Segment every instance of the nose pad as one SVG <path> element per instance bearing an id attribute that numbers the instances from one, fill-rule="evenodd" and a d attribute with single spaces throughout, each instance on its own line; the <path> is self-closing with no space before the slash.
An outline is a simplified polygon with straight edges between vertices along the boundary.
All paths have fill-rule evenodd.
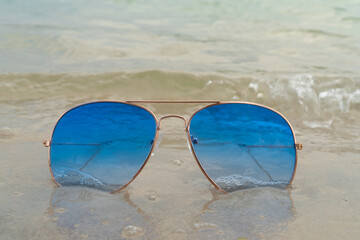
<path id="1" fill-rule="evenodd" d="M 191 140 L 193 144 L 197 144 L 198 143 L 198 139 L 192 135 L 190 135 Z"/>
<path id="2" fill-rule="evenodd" d="M 162 140 L 163 136 L 163 132 L 161 130 L 158 137 L 156 140 L 156 142 L 153 150 L 151 156 L 153 156 L 158 148 Z M 150 141 L 153 143 L 154 141 L 155 140 Z"/>
<path id="3" fill-rule="evenodd" d="M 192 143 L 195 144 L 199 143 L 198 142 L 198 139 L 192 135 L 190 135 L 190 139 Z M 192 153 L 193 152 L 190 144 L 191 144 L 189 140 L 189 139 L 187 139 L 188 147 L 190 152 Z"/>

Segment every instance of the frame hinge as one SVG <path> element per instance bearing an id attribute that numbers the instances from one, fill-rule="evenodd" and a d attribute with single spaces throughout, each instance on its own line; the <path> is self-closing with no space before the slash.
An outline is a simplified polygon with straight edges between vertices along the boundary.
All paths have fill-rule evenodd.
<path id="1" fill-rule="evenodd" d="M 295 143 L 295 146 L 297 150 L 302 150 L 303 148 L 303 147 L 302 143 Z"/>
<path id="2" fill-rule="evenodd" d="M 45 140 L 44 139 L 43 144 L 45 147 L 50 147 L 50 145 L 51 141 L 49 140 Z"/>

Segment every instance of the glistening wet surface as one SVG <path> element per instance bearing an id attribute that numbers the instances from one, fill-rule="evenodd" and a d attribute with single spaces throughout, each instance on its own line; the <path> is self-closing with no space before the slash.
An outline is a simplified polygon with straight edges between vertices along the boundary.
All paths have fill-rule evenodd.
<path id="1" fill-rule="evenodd" d="M 307 147 L 299 153 L 297 174 L 290 190 L 284 190 L 273 188 L 263 188 L 242 190 L 227 194 L 223 194 L 213 189 L 198 167 L 188 148 L 183 121 L 179 119 L 167 119 L 163 121 L 161 130 L 162 140 L 142 172 L 131 185 L 123 191 L 113 194 L 86 187 L 57 187 L 50 177 L 47 161 L 47 149 L 41 145 L 42 139 L 48 138 L 58 114 L 74 103 L 63 104 L 63 107 L 49 111 L 40 110 L 43 114 L 37 115 L 36 110 L 56 105 L 53 99 L 45 103 L 38 101 L 18 104 L 18 118 L 13 123 L 12 134 L 8 134 L 9 130 L 1 138 L 2 165 L 0 182 L 2 203 L 1 210 L 1 234 L 5 239 L 28 238 L 46 239 L 50 233 L 54 239 L 104 238 L 119 239 L 230 239 L 243 238 L 254 239 L 303 238 L 309 236 L 332 238 L 354 238 L 357 233 L 358 209 L 354 207 L 359 196 L 357 189 L 359 182 L 358 150 L 354 147 L 351 151 L 340 145 L 331 149 L 328 145 L 320 144 L 325 140 L 322 131 L 311 131 L 295 125 L 299 140 Z M 188 116 L 195 106 L 184 105 L 172 107 L 170 111 Z M 167 106 L 152 108 L 160 115 L 170 110 Z M 326 226 L 332 226 L 331 231 L 325 230 Z M 30 108 L 34 114 L 27 114 Z M 3 116 L 12 116 L 9 112 Z M 7 107 L 12 107 L 8 102 Z"/>

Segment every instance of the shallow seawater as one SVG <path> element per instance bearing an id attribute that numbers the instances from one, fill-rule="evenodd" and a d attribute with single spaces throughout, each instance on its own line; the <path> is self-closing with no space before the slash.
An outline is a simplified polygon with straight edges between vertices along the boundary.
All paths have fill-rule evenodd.
<path id="1" fill-rule="evenodd" d="M 355 1 L 292 1 L 184 1 L 177 3 L 166 1 L 55 1 L 35 0 L 31 4 L 20 1 L 1 1 L 0 7 L 0 239 L 69 239 L 357 239 L 360 232 L 360 74 L 358 64 L 360 60 L 360 5 Z M 48 165 L 48 150 L 42 146 L 42 140 L 50 138 L 55 123 L 66 110 L 81 103 L 99 100 L 128 100 L 133 99 L 214 100 L 238 100 L 254 102 L 272 107 L 285 115 L 293 126 L 298 141 L 303 143 L 304 149 L 298 152 L 298 163 L 295 178 L 289 190 L 266 188 L 247 189 L 225 194 L 217 192 L 203 175 L 188 147 L 183 120 L 170 118 L 162 121 L 162 140 L 142 172 L 126 189 L 115 194 L 84 187 L 57 187 L 51 177 Z M 188 118 L 203 104 L 145 104 L 159 117 L 168 114 L 179 114 Z"/>

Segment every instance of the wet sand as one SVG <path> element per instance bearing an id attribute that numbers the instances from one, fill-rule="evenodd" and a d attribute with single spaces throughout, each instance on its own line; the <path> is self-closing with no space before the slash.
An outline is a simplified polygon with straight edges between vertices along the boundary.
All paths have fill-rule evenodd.
<path id="1" fill-rule="evenodd" d="M 123 191 L 113 194 L 82 187 L 57 187 L 51 178 L 47 161 L 47 149 L 41 145 L 42 140 L 50 136 L 56 115 L 50 113 L 40 124 L 37 118 L 28 116 L 22 119 L 23 131 L 15 128 L 12 136 L 2 136 L 0 140 L 1 163 L 0 174 L 1 203 L 0 210 L 0 229 L 1 239 L 48 239 L 50 235 L 52 239 L 222 239 L 356 239 L 360 232 L 359 187 L 359 153 L 355 148 L 353 152 L 343 151 L 339 148 L 330 149 L 324 148 L 323 138 L 316 133 L 305 129 L 297 128 L 298 140 L 304 143 L 304 148 L 299 154 L 297 173 L 291 189 L 285 190 L 270 188 L 249 189 L 227 194 L 222 194 L 213 189 L 200 170 L 188 149 L 182 119 L 168 119 L 163 122 L 162 131 L 163 137 L 161 143 L 137 179 Z M 170 110 L 165 107 L 156 111 L 161 114 Z M 33 125 L 28 124 L 34 120 Z"/>

